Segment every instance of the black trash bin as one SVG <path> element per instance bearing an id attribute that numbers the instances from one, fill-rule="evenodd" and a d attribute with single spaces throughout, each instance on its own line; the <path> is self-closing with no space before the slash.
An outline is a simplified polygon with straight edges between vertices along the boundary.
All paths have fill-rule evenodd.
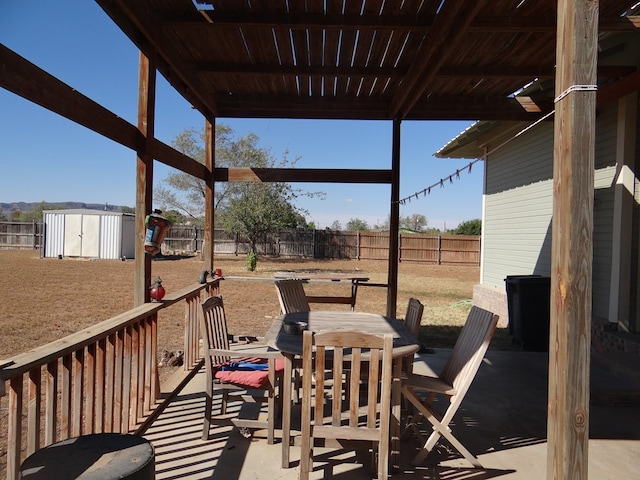
<path id="1" fill-rule="evenodd" d="M 520 344 L 524 350 L 533 351 L 548 351 L 549 339 L 550 307 L 550 278 L 538 275 L 512 275 L 505 278 L 508 308 L 509 324 L 509 333 L 514 337 L 514 341 Z"/>

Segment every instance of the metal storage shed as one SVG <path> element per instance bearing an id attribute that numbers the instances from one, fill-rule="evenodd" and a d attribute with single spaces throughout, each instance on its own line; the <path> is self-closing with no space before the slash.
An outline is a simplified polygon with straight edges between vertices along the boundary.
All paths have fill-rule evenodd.
<path id="1" fill-rule="evenodd" d="M 135 215 L 116 212 L 85 209 L 71 209 L 67 210 L 51 210 L 43 212 L 45 246 L 44 257 L 67 257 L 113 259 L 134 258 L 135 250 Z"/>

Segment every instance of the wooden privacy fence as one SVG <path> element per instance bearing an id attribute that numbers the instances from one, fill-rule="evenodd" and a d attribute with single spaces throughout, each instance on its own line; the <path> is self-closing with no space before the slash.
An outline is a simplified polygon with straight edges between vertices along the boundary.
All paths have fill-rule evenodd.
<path id="1" fill-rule="evenodd" d="M 14 480 L 18 478 L 20 464 L 27 456 L 52 443 L 85 434 L 111 432 L 141 434 L 149 423 L 162 408 L 157 368 L 158 359 L 157 344 L 158 314 L 164 308 L 184 300 L 185 304 L 184 369 L 194 370 L 201 365 L 199 322 L 201 293 L 214 294 L 219 291 L 219 278 L 204 284 L 195 284 L 166 297 L 159 303 L 147 303 L 84 330 L 12 358 L 0 361 L 0 394 L 4 410 L 8 412 L 6 436 L 1 438 L 5 455 L 0 455 L 0 466 L 6 466 L 6 480 Z"/>
<path id="2" fill-rule="evenodd" d="M 0 222 L 0 248 L 5 249 L 28 249 L 39 248 L 43 245 L 44 233 L 44 227 L 42 223 L 33 221 L 34 222 Z"/>
<path id="3" fill-rule="evenodd" d="M 387 260 L 389 255 L 389 233 L 364 231 L 352 232 L 321 230 L 287 230 L 275 235 L 269 235 L 265 241 L 257 245 L 258 255 L 313 259 L 334 259 Z M 481 236 L 407 234 L 399 234 L 399 262 L 419 262 L 433 264 L 479 265 Z M 40 248 L 45 244 L 44 225 L 37 222 L 0 222 L 0 248 L 13 249 Z M 162 252 L 194 254 L 201 251 L 204 239 L 204 229 L 196 226 L 176 224 L 171 227 L 162 246 Z M 214 232 L 214 252 L 219 255 L 243 255 L 249 252 L 250 246 L 248 240 L 239 234 L 227 233 L 217 228 Z"/>
<path id="4" fill-rule="evenodd" d="M 258 255 L 321 259 L 387 260 L 389 255 L 389 233 L 364 231 L 354 232 L 342 232 L 323 230 L 293 230 L 281 232 L 277 235 L 269 235 L 265 241 L 257 245 Z M 416 262 L 436 264 L 479 265 L 481 236 L 409 234 L 399 234 L 399 261 L 404 262 Z M 195 253 L 202 250 L 203 229 L 191 226 L 175 225 L 169 230 L 162 247 L 163 252 Z M 247 239 L 237 234 L 230 234 L 220 230 L 214 230 L 214 253 L 220 255 L 233 255 L 246 254 L 249 250 L 249 243 Z"/>

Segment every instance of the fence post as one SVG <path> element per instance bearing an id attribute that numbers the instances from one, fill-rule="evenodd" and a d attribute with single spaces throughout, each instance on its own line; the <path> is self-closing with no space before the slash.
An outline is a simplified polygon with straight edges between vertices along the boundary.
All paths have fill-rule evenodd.
<path id="1" fill-rule="evenodd" d="M 441 254 L 442 242 L 441 235 L 438 235 L 437 255 L 437 264 L 440 265 L 441 263 Z"/>
<path id="2" fill-rule="evenodd" d="M 401 233 L 399 231 L 398 236 L 398 262 L 401 263 L 402 261 L 402 242 L 403 238 Z"/>
<path id="3" fill-rule="evenodd" d="M 357 232 L 356 243 L 356 259 L 359 260 L 360 260 L 360 247 L 361 237 L 359 229 Z"/>

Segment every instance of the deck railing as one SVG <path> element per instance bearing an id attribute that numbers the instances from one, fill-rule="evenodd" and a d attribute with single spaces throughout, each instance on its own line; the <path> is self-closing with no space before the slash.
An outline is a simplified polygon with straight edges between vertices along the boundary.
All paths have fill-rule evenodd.
<path id="1" fill-rule="evenodd" d="M 91 433 L 113 432 L 128 433 L 138 432 L 145 421 L 161 406 L 157 365 L 158 361 L 157 347 L 158 315 L 163 308 L 185 300 L 184 368 L 190 370 L 200 364 L 199 304 L 203 293 L 209 296 L 219 291 L 219 278 L 205 284 L 195 284 L 167 297 L 158 303 L 147 303 L 81 331 L 3 361 L 0 365 L 0 395 L 6 406 L 6 437 L 0 437 L 1 446 L 0 467 L 6 466 L 6 480 L 18 479 L 20 463 L 36 450 L 61 440 Z"/>

